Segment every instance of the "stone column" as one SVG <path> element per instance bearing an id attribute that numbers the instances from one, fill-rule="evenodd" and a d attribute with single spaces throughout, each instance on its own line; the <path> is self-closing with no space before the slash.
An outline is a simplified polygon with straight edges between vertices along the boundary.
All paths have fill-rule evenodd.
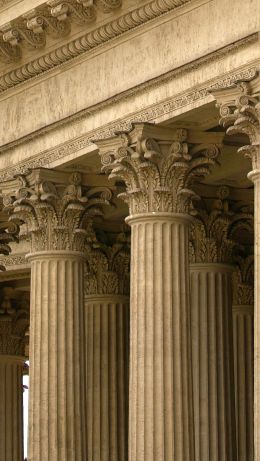
<path id="1" fill-rule="evenodd" d="M 228 237 L 228 227 L 232 222 L 232 216 L 226 199 L 228 195 L 228 188 L 222 187 L 218 191 L 218 199 L 211 205 L 210 210 L 201 209 L 192 227 L 191 238 L 191 302 L 192 336 L 193 386 L 195 432 L 195 460 L 200 461 L 227 461 L 236 460 L 236 437 L 233 363 L 232 324 L 232 276 L 233 268 L 230 264 L 232 260 L 232 250 L 235 244 Z"/>
<path id="2" fill-rule="evenodd" d="M 87 251 L 85 282 L 85 320 L 86 342 L 86 386 L 87 404 L 86 408 L 87 428 L 87 460 L 92 461 L 126 461 L 128 444 L 128 396 L 129 374 L 129 280 L 130 248 L 128 244 L 123 242 L 121 233 L 121 242 L 110 245 L 100 244 L 97 248 L 93 247 Z"/>
<path id="3" fill-rule="evenodd" d="M 86 233 L 85 227 L 88 216 L 98 212 L 98 204 L 106 202 L 102 188 L 88 190 L 81 186 L 82 178 L 78 173 L 69 174 L 50 170 L 39 169 L 20 179 L 20 183 L 13 203 L 5 198 L 5 205 L 11 208 L 11 219 L 16 222 L 24 222 L 31 237 L 31 254 L 27 256 L 31 263 L 31 312 L 30 335 L 30 377 L 28 461 L 58 461 L 62 460 L 73 461 L 86 461 L 85 392 L 85 362 L 83 313 L 84 307 L 83 275 L 85 258 L 83 252 Z"/>
<path id="4" fill-rule="evenodd" d="M 253 313 L 253 257 L 250 256 L 239 260 L 239 264 L 236 271 L 233 276 L 233 322 L 234 356 L 235 388 L 236 415 L 237 445 L 238 461 L 254 461 L 254 449 L 253 396 L 253 322 L 254 318 Z"/>
<path id="5" fill-rule="evenodd" d="M 29 321 L 29 314 L 28 305 L 21 295 L 13 289 L 7 287 L 1 289 L 0 294 L 0 459 L 3 461 L 23 461 L 23 384 L 22 379 L 25 360 L 25 334 Z"/>
<path id="6" fill-rule="evenodd" d="M 191 182 L 198 175 L 207 175 L 209 164 L 213 164 L 218 151 L 217 147 L 189 146 L 187 142 L 192 143 L 192 136 L 184 130 L 174 130 L 147 124 L 136 124 L 131 131 L 110 139 L 98 142 L 102 161 L 105 170 L 111 171 L 110 178 L 122 180 L 126 183 L 126 193 L 120 196 L 127 201 L 130 211 L 127 221 L 131 228 L 131 270 L 130 337 L 129 461 L 167 461 L 194 460 L 193 408 L 192 400 L 190 316 L 188 249 L 188 232 L 191 219 L 189 215 L 193 193 L 190 189 Z M 214 133 L 207 135 L 207 143 L 218 139 Z"/>
<path id="7" fill-rule="evenodd" d="M 234 83 L 231 87 L 212 91 L 220 108 L 221 117 L 220 122 L 227 130 L 227 134 L 245 134 L 249 140 L 249 144 L 241 147 L 238 151 L 243 153 L 251 159 L 253 169 L 248 176 L 254 182 L 254 217 L 255 239 L 254 260 L 255 258 L 254 283 L 254 452 L 255 460 L 260 460 L 260 96 L 260 75 L 253 75 L 246 81 L 241 81 Z"/>

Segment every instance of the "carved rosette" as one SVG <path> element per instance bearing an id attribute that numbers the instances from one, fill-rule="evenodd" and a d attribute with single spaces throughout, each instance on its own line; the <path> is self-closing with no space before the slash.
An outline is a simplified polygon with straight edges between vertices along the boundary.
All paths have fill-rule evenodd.
<path id="1" fill-rule="evenodd" d="M 253 306 L 254 302 L 254 255 L 250 255 L 246 257 L 236 256 L 236 270 L 233 274 L 233 306 Z"/>
<path id="2" fill-rule="evenodd" d="M 29 325 L 29 301 L 24 294 L 16 291 L 11 288 L 7 287 L 0 290 L 0 355 L 24 356 L 27 342 L 27 337 L 26 333 Z"/>
<path id="3" fill-rule="evenodd" d="M 211 210 L 200 209 L 191 226 L 190 241 L 190 263 L 220 263 L 233 264 L 234 260 L 234 251 L 239 245 L 234 236 L 240 227 L 247 228 L 251 230 L 252 226 L 253 216 L 249 213 L 232 211 L 231 207 L 231 203 L 228 199 L 229 193 L 229 188 L 224 186 L 219 188 L 218 193 L 218 198 L 213 202 Z"/>
<path id="4" fill-rule="evenodd" d="M 260 166 L 260 157 L 259 153 L 260 145 L 260 77 L 258 74 L 257 76 L 243 81 L 238 81 L 228 88 L 211 91 L 217 101 L 217 104 L 220 109 L 220 122 L 226 129 L 227 134 L 243 134 L 247 136 L 251 144 L 241 147 L 238 151 L 243 153 L 252 160 L 253 169 L 258 169 Z"/>
<path id="5" fill-rule="evenodd" d="M 98 294 L 99 295 L 129 295 L 130 287 L 130 244 L 129 239 L 124 233 L 120 233 L 117 239 L 117 242 L 110 246 L 98 242 L 94 242 L 86 247 L 86 267 L 84 288 L 86 296 Z"/>
<path id="6" fill-rule="evenodd" d="M 9 219 L 17 224 L 25 223 L 27 227 L 27 232 L 31 237 L 31 248 L 32 252 L 39 251 L 49 251 L 64 250 L 84 252 L 85 241 L 87 234 L 87 230 L 90 220 L 96 215 L 102 215 L 102 209 L 103 205 L 107 205 L 112 196 L 111 192 L 108 188 L 100 187 L 89 188 L 82 185 L 82 176 L 78 173 L 69 174 L 56 172 L 55 170 L 48 170 L 40 169 L 34 171 L 29 175 L 18 178 L 19 184 L 15 194 L 11 193 L 7 194 L 3 193 L 4 206 L 10 214 Z M 48 179 L 49 174 L 53 181 Z"/>
<path id="7" fill-rule="evenodd" d="M 219 151 L 219 145 L 209 143 L 211 136 L 205 137 L 206 144 L 197 143 L 193 144 L 188 132 L 182 129 L 175 130 L 161 127 L 146 123 L 134 124 L 132 131 L 125 133 L 121 133 L 113 138 L 96 142 L 99 148 L 104 172 L 110 172 L 109 178 L 124 182 L 126 186 L 126 192 L 119 195 L 128 203 L 131 215 L 140 213 L 159 212 L 185 213 L 190 211 L 193 199 L 198 198 L 191 188 L 195 180 L 208 174 L 210 166 L 215 164 Z"/>

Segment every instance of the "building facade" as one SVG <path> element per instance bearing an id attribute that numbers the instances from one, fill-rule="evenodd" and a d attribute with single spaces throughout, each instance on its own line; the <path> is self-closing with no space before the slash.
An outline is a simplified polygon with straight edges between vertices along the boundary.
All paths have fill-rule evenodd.
<path id="1" fill-rule="evenodd" d="M 260 461 L 260 166 L 260 51 L 259 40 L 260 8 L 256 0 L 49 0 L 0 0 L 0 194 L 1 198 L 0 251 L 0 461 L 23 461 L 22 375 L 28 358 L 30 375 L 28 461 Z"/>

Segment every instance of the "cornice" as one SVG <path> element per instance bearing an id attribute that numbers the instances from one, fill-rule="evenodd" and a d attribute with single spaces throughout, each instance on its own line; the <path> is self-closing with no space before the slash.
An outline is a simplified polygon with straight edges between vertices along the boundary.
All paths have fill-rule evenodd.
<path id="1" fill-rule="evenodd" d="M 71 32 L 71 27 L 73 23 L 86 27 L 86 25 L 94 23 L 99 19 L 99 14 L 100 10 L 104 13 L 108 13 L 122 6 L 122 0 L 48 0 L 48 1 L 37 5 L 29 10 L 26 10 L 27 3 L 24 4 L 22 10 L 18 7 L 19 17 L 15 13 L 15 9 L 10 8 L 12 13 L 10 18 L 4 15 L 0 25 L 0 60 L 4 62 L 19 62 L 22 58 L 23 52 L 28 48 L 32 50 L 39 49 L 43 49 L 47 44 L 49 37 L 55 40 L 65 37 Z M 8 18 L 8 22 L 4 22 Z"/>
<path id="2" fill-rule="evenodd" d="M 71 41 L 46 54 L 7 73 L 0 78 L 0 93 L 1 93 L 22 83 L 56 68 L 69 61 L 113 39 L 173 10 L 193 1 L 194 0 L 152 0 L 147 4 L 133 10 L 97 28 L 86 33 L 82 36 Z M 37 13 L 37 9 L 21 22 L 17 19 L 17 24 L 9 24 L 2 28 L 2 39 L 0 39 L 0 55 L 3 59 L 19 61 L 21 53 L 21 44 L 29 45 L 35 48 L 44 48 L 46 41 L 46 35 L 49 31 L 60 36 L 69 34 L 70 24 L 66 22 L 71 18 L 75 18 L 75 13 L 68 15 L 66 8 L 80 8 L 83 12 L 90 7 L 84 7 L 84 0 L 49 0 L 42 8 L 41 12 Z M 109 0 L 98 0 L 97 5 L 102 6 L 106 10 L 110 4 L 110 9 L 120 6 L 121 1 Z M 95 17 L 91 14 L 85 16 L 81 11 L 82 21 L 91 22 Z M 63 5 L 65 5 L 64 15 L 63 13 Z M 62 21 L 63 27 L 60 26 Z"/>

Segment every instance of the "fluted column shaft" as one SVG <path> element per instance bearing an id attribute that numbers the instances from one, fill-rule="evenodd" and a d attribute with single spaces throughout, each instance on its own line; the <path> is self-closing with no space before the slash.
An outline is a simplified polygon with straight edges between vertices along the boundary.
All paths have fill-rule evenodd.
<path id="1" fill-rule="evenodd" d="M 190 265 L 191 280 L 192 353 L 194 401 L 196 461 L 227 461 L 236 460 L 235 417 L 234 411 L 235 407 L 234 396 L 233 361 L 232 336 L 230 332 L 232 328 L 232 266 L 218 263 L 199 263 Z"/>
<path id="2" fill-rule="evenodd" d="M 1 461 L 23 461 L 23 385 L 22 378 L 23 374 L 24 358 L 10 355 L 0 355 L 0 457 Z"/>
<path id="3" fill-rule="evenodd" d="M 255 234 L 254 245 L 254 452 L 255 460 L 260 459 L 260 338 L 260 264 L 260 168 L 252 171 L 248 176 L 254 183 L 254 236 Z M 260 150 L 258 147 L 258 152 L 257 154 L 260 159 Z"/>
<path id="4" fill-rule="evenodd" d="M 234 351 L 235 390 L 236 410 L 237 443 L 238 461 L 254 461 L 254 449 L 253 396 L 253 305 L 233 305 L 233 329 Z"/>
<path id="5" fill-rule="evenodd" d="M 127 219 L 132 228 L 131 259 L 130 357 L 130 395 L 129 461 L 190 461 L 194 460 L 193 443 L 193 426 L 190 343 L 190 313 L 188 255 L 188 239 L 189 217 L 183 214 L 163 213 L 147 213 L 147 214 L 131 216 Z"/>
<path id="6" fill-rule="evenodd" d="M 85 461 L 85 390 L 84 381 L 85 369 L 84 346 L 84 327 L 83 310 L 84 306 L 83 285 L 84 260 L 81 252 L 65 251 L 58 251 L 34 253 L 28 257 L 31 263 L 31 315 L 30 338 L 30 385 L 29 408 L 29 447 L 28 461 Z"/>
<path id="7" fill-rule="evenodd" d="M 127 461 L 128 417 L 128 398 L 129 326 L 129 297 L 118 295 L 90 295 L 85 297 L 86 360 L 86 388 L 87 404 L 86 408 L 87 428 L 87 460 L 92 461 Z"/>

